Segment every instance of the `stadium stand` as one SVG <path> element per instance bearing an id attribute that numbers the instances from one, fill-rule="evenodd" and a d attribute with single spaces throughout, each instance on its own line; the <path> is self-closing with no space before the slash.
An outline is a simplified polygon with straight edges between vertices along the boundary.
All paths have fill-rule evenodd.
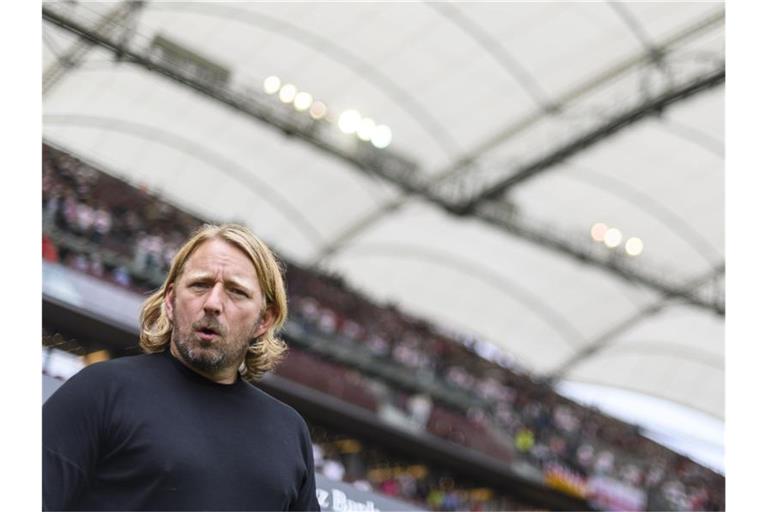
<path id="1" fill-rule="evenodd" d="M 511 361 L 486 359 L 479 342 L 445 331 L 390 304 L 376 304 L 339 277 L 284 261 L 293 328 L 285 333 L 293 349 L 277 375 L 376 414 L 401 427 L 427 433 L 537 476 L 553 490 L 587 500 L 596 508 L 615 509 L 617 503 L 649 510 L 725 510 L 724 477 L 644 437 L 640 429 L 560 396 L 544 382 L 538 382 Z M 44 142 L 43 147 L 43 260 L 58 263 L 142 295 L 158 286 L 178 245 L 190 231 L 204 222 L 158 198 L 145 189 L 127 184 Z M 318 471 L 379 492 L 438 510 L 521 510 L 531 503 L 519 503 L 495 489 L 432 470 L 421 470 L 418 461 L 401 460 L 372 445 L 360 450 L 361 440 L 313 423 Z M 56 333 L 44 331 L 44 339 L 52 340 Z"/>

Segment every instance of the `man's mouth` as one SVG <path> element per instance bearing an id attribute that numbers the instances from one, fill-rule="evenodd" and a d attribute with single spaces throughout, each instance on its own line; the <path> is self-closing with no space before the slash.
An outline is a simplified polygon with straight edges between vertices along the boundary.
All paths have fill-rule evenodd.
<path id="1" fill-rule="evenodd" d="M 213 328 L 204 327 L 196 329 L 196 333 L 202 340 L 209 341 L 213 340 L 215 337 L 219 336 L 219 331 Z"/>

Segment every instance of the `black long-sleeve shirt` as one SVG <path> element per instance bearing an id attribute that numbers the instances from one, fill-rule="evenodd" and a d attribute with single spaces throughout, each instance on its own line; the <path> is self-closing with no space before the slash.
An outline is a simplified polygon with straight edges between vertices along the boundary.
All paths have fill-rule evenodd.
<path id="1" fill-rule="evenodd" d="M 218 384 L 190 370 L 167 352 L 122 358 L 86 367 L 60 387 L 43 406 L 43 505 L 46 510 L 320 510 L 316 499 L 311 440 L 305 422 L 296 411 L 239 378 L 233 385 Z"/>

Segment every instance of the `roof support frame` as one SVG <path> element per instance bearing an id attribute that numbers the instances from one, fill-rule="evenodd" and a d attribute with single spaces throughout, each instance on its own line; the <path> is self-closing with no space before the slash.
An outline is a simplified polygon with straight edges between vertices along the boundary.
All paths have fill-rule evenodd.
<path id="1" fill-rule="evenodd" d="M 587 245 L 554 233 L 547 233 L 534 223 L 521 218 L 510 204 L 502 201 L 484 201 L 477 210 L 475 216 L 501 229 L 571 257 L 583 263 L 609 271 L 629 282 L 640 284 L 660 292 L 665 296 L 678 298 L 698 306 L 710 309 L 721 316 L 725 314 L 724 294 L 718 293 L 702 294 L 699 289 L 673 282 L 663 277 L 661 273 L 650 272 L 645 266 L 631 265 L 626 258 L 617 258 L 614 253 L 600 253 L 594 249 L 594 244 Z"/>
<path id="2" fill-rule="evenodd" d="M 580 351 L 573 355 L 548 374 L 546 378 L 551 384 L 564 379 L 567 373 L 575 366 L 605 349 L 615 342 L 618 336 L 629 330 L 648 318 L 657 314 L 669 304 L 672 297 L 668 295 L 662 299 L 652 303 L 641 309 L 631 316 L 619 322 L 594 338 L 583 347 Z M 686 287 L 691 290 L 696 290 L 710 282 L 720 280 L 725 271 L 725 264 L 723 263 L 701 277 L 693 280 Z"/>
<path id="3" fill-rule="evenodd" d="M 655 65 L 653 58 L 658 54 L 651 55 L 648 51 L 644 51 L 603 71 L 570 89 L 557 98 L 548 110 L 537 110 L 521 119 L 516 120 L 508 126 L 457 159 L 452 165 L 437 173 L 441 180 L 447 179 L 467 171 L 469 167 L 480 157 L 484 154 L 539 122 L 548 116 L 557 113 L 573 102 L 591 93 L 603 84 L 617 79 L 637 69 Z M 673 48 L 692 38 L 700 36 L 723 25 L 725 16 L 722 9 L 670 36 L 656 46 L 656 50 L 666 58 Z"/>
<path id="4" fill-rule="evenodd" d="M 96 32 L 44 5 L 43 10 L 44 19 L 76 34 L 118 55 L 126 62 L 134 63 L 192 89 L 249 117 L 276 127 L 288 135 L 295 136 L 367 173 L 375 174 L 397 185 L 406 193 L 421 196 L 454 215 L 472 215 L 488 224 L 542 246 L 570 256 L 633 282 L 641 284 L 669 296 L 678 297 L 696 305 L 711 309 L 719 314 L 724 315 L 724 304 L 721 296 L 705 301 L 695 293 L 668 282 L 646 269 L 631 269 L 616 260 L 606 260 L 563 239 L 537 229 L 529 224 L 522 223 L 507 203 L 484 199 L 470 204 L 452 202 L 436 192 L 431 178 L 418 170 L 418 165 L 390 150 L 378 150 L 365 144 L 358 144 L 351 148 L 321 130 L 303 116 L 292 116 L 273 108 L 266 103 L 220 86 L 210 84 L 185 74 L 168 63 L 157 61 L 139 52 L 131 50 L 112 38 Z M 693 89 L 685 95 L 694 94 Z M 622 126 L 617 126 L 611 131 L 615 131 Z"/>
<path id="5" fill-rule="evenodd" d="M 131 29 L 141 8 L 145 4 L 140 0 L 124 0 L 113 7 L 99 22 L 95 29 L 99 33 L 106 36 L 122 32 L 121 39 L 123 45 L 127 45 L 131 33 Z M 81 63 L 94 44 L 83 37 L 77 41 L 63 54 L 57 56 L 57 60 L 50 65 L 44 72 L 42 90 L 44 96 L 48 94 L 59 81 L 64 78 L 69 71 Z M 128 23 L 127 29 L 122 30 L 122 25 Z"/>
<path id="6" fill-rule="evenodd" d="M 448 157 L 453 157 L 458 143 L 420 103 L 414 95 L 397 85 L 391 78 L 363 59 L 339 46 L 332 40 L 299 28 L 284 21 L 266 15 L 247 11 L 238 7 L 221 3 L 205 3 L 201 2 L 185 3 L 164 2 L 162 3 L 151 3 L 147 7 L 152 10 L 171 10 L 175 12 L 189 12 L 207 16 L 224 18 L 257 27 L 262 30 L 288 37 L 293 41 L 308 47 L 318 49 L 322 48 L 324 54 L 349 69 L 372 86 L 380 90 L 396 104 L 401 105 L 408 114 L 435 142 Z"/>
<path id="7" fill-rule="evenodd" d="M 464 199 L 460 199 L 461 203 L 459 210 L 463 213 L 470 213 L 484 200 L 498 198 L 515 186 L 554 167 L 558 164 L 611 136 L 622 129 L 649 117 L 660 115 L 664 110 L 673 104 L 707 90 L 722 85 L 725 80 L 725 65 L 714 70 L 697 76 L 681 85 L 671 87 L 662 93 L 643 102 L 639 105 L 613 117 L 591 129 L 576 136 L 570 141 L 532 161 L 511 170 L 508 175 Z M 455 180 L 454 184 L 462 185 L 464 180 Z M 453 185 L 449 181 L 447 186 Z"/>

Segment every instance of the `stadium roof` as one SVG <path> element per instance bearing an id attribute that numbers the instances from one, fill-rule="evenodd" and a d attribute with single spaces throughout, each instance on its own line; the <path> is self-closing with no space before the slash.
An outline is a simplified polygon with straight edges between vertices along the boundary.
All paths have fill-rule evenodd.
<path id="1" fill-rule="evenodd" d="M 724 95 L 724 8 L 722 3 L 301 3 L 60 2 L 44 4 L 44 139 L 207 219 L 244 222 L 285 255 L 299 263 L 334 270 L 378 300 L 390 300 L 437 323 L 484 339 L 538 375 L 630 389 L 691 406 L 720 418 L 724 417 Z M 271 75 L 324 103 L 326 114 L 318 120 L 262 88 Z M 389 146 L 385 127 L 373 133 L 377 146 L 338 129 L 339 116 L 349 108 L 392 130 Z M 591 227 L 600 221 L 624 234 L 615 250 L 591 239 Z M 624 243 L 630 236 L 642 239 L 643 251 L 638 257 L 625 254 Z"/>

